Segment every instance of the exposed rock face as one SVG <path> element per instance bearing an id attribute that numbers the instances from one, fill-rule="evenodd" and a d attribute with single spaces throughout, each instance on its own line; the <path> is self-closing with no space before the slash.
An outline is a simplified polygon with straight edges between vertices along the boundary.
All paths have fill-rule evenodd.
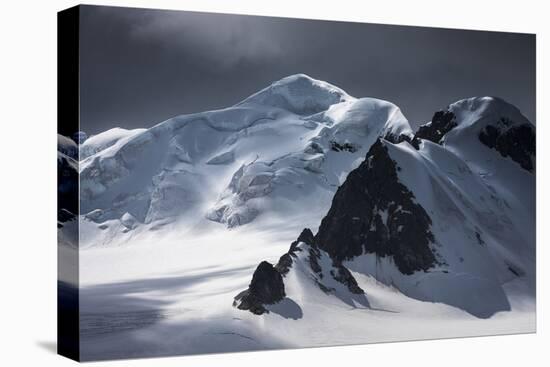
<path id="1" fill-rule="evenodd" d="M 303 251 L 298 245 L 301 241 L 308 244 L 314 244 L 314 236 L 309 228 L 305 228 L 301 233 L 297 239 L 297 240 L 292 242 L 290 248 L 288 252 L 281 256 L 278 262 L 275 267 L 283 276 L 287 274 L 292 265 L 293 260 L 296 256 L 296 252 Z"/>
<path id="2" fill-rule="evenodd" d="M 397 134 L 387 133 L 383 138 L 388 141 L 394 144 L 398 144 L 405 141 L 411 144 L 413 144 L 413 136 L 411 135 L 405 134 L 401 134 L 395 135 Z"/>
<path id="3" fill-rule="evenodd" d="M 536 141 L 535 132 L 532 125 L 524 124 L 512 126 L 513 122 L 503 118 L 496 123 L 485 127 L 479 134 L 479 140 L 485 145 L 492 149 L 496 150 L 504 157 L 509 157 L 520 165 L 524 169 L 530 172 L 534 172 L 534 160 L 536 152 Z"/>
<path id="4" fill-rule="evenodd" d="M 353 153 L 357 151 L 358 149 L 355 145 L 348 142 L 340 143 L 339 143 L 335 141 L 330 141 L 331 150 L 338 152 L 345 151 Z"/>
<path id="5" fill-rule="evenodd" d="M 331 275 L 333 276 L 335 280 L 345 285 L 351 293 L 356 294 L 361 294 L 365 293 L 363 289 L 358 285 L 357 281 L 350 272 L 347 268 L 340 264 L 337 265 L 333 264 L 335 266 L 336 270 L 331 271 Z"/>
<path id="6" fill-rule="evenodd" d="M 285 297 L 284 283 L 281 274 L 269 262 L 264 261 L 259 264 L 254 273 L 249 288 L 235 297 L 234 306 L 243 310 L 249 310 L 253 313 L 259 315 L 269 311 L 263 305 L 277 303 Z"/>
<path id="7" fill-rule="evenodd" d="M 348 269 L 339 262 L 332 260 L 332 264 L 327 267 L 327 265 L 321 265 L 323 255 L 322 251 L 315 245 L 311 246 L 307 245 L 308 257 L 312 278 L 317 286 L 327 295 L 331 294 L 339 296 L 337 288 L 339 283 L 344 286 L 347 291 L 355 295 L 365 295 L 364 289 L 360 288 L 356 280 Z M 325 252 L 324 256 L 327 256 Z"/>
<path id="8" fill-rule="evenodd" d="M 314 242 L 314 236 L 312 232 L 309 228 L 304 228 L 306 229 L 303 229 L 296 242 L 303 242 L 309 244 L 313 244 Z"/>
<path id="9" fill-rule="evenodd" d="M 384 144 L 379 139 L 370 149 L 364 162 L 356 169 L 349 174 L 345 182 L 337 191 L 333 199 L 331 208 L 322 222 L 315 239 L 316 245 L 330 254 L 336 263 L 367 253 L 374 253 L 380 257 L 391 256 L 402 274 L 409 274 L 421 270 L 425 271 L 435 265 L 437 261 L 430 245 L 435 240 L 430 229 L 431 219 L 423 208 L 414 201 L 414 196 L 410 190 L 398 181 L 397 171 L 400 169 L 390 157 Z"/>
<path id="10" fill-rule="evenodd" d="M 443 137 L 452 129 L 457 126 L 455 115 L 450 111 L 437 111 L 432 118 L 432 121 L 424 125 L 420 126 L 413 139 L 413 144 L 418 150 L 419 139 L 426 139 L 438 144 L 441 144 Z"/>
<path id="11" fill-rule="evenodd" d="M 275 303 L 283 299 L 285 295 L 282 277 L 269 262 L 263 261 L 257 268 L 254 274 L 251 282 L 249 288 L 252 294 L 253 294 L 261 301 L 268 304 Z"/>

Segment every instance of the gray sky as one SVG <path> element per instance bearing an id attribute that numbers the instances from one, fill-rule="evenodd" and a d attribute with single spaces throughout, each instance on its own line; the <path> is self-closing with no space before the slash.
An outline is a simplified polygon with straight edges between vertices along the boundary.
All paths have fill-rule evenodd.
<path id="1" fill-rule="evenodd" d="M 83 6 L 81 16 L 81 130 L 94 134 L 116 126 L 128 128 L 148 127 L 176 115 L 226 107 L 235 104 L 249 95 L 290 74 L 303 73 L 336 85 L 355 97 L 375 97 L 390 101 L 398 105 L 413 126 L 430 120 L 434 112 L 459 99 L 483 95 L 498 96 L 517 106 L 535 124 L 535 35 L 469 31 L 294 19 L 107 7 Z"/>

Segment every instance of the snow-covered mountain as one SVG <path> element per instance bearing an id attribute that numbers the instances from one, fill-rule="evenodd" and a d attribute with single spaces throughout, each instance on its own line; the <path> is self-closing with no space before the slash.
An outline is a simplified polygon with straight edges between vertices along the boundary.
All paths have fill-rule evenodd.
<path id="1" fill-rule="evenodd" d="M 136 356 L 146 350 L 154 355 L 247 350 L 529 331 L 534 327 L 535 283 L 535 127 L 516 108 L 499 98 L 479 97 L 459 101 L 434 114 L 430 122 L 413 131 L 397 105 L 373 98 L 355 98 L 331 84 L 301 74 L 285 77 L 230 108 L 174 117 L 148 129 L 127 130 L 116 128 L 88 138 L 78 146 L 61 136 L 58 161 L 68 175 L 80 174 L 80 212 L 78 216 L 79 270 L 83 359 Z M 123 346 L 101 335 L 124 331 L 131 342 Z M 73 218 L 61 224 L 60 232 L 70 231 Z M 144 326 L 134 326 L 137 317 Z"/>
<path id="2" fill-rule="evenodd" d="M 285 217 L 287 213 L 309 211 L 318 217 L 327 210 L 335 190 L 344 180 L 348 172 L 359 165 L 369 148 L 379 136 L 413 136 L 409 124 L 398 108 L 391 103 L 371 98 L 353 98 L 337 87 L 300 74 L 284 78 L 232 107 L 226 109 L 175 117 L 146 130 L 131 130 L 113 129 L 90 138 L 81 145 L 80 178 L 81 214 L 85 216 L 84 230 L 93 243 L 107 243 L 127 239 L 132 232 L 157 228 L 177 220 L 197 221 L 206 218 L 231 228 L 249 223 L 263 213 Z"/>
<path id="3" fill-rule="evenodd" d="M 518 278 L 526 293 L 534 295 L 535 259 L 535 128 L 516 108 L 499 99 L 486 97 L 467 99 L 450 105 L 446 111 L 437 112 L 431 122 L 421 127 L 412 139 L 405 138 L 399 143 L 380 138 L 373 144 L 360 166 L 351 172 L 334 196 L 331 207 L 321 223 L 317 234 L 298 239 L 275 267 L 285 263 L 282 284 L 275 288 L 280 295 L 284 293 L 289 268 L 305 269 L 313 281 L 327 294 L 338 293 L 335 281 L 355 287 L 356 282 L 348 271 L 365 274 L 384 284 L 393 286 L 406 295 L 420 300 L 445 303 L 462 309 L 478 317 L 489 317 L 497 312 L 511 310 L 504 287 Z M 236 298 L 237 307 L 255 312 L 274 302 L 246 302 L 241 295 Z M 254 295 L 254 289 L 266 290 L 253 279 L 248 292 Z M 261 263 L 254 275 L 268 268 L 268 264 Z M 290 289 L 296 286 L 291 278 L 287 281 Z M 350 288 L 348 298 L 358 294 Z"/>

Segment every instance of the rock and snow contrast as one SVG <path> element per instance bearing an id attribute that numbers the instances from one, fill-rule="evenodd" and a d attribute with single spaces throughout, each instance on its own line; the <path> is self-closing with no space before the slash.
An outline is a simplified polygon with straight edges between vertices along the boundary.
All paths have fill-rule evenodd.
<path id="1" fill-rule="evenodd" d="M 302 74 L 285 77 L 230 108 L 175 117 L 148 129 L 126 130 L 117 128 L 90 137 L 78 146 L 60 136 L 58 163 L 78 170 L 80 177 L 79 249 L 80 253 L 81 346 L 83 359 L 113 358 L 316 346 L 535 331 L 535 127 L 515 107 L 497 98 L 484 97 L 461 100 L 434 114 L 433 119 L 415 132 L 396 105 L 375 98 L 354 98 L 339 88 Z"/>

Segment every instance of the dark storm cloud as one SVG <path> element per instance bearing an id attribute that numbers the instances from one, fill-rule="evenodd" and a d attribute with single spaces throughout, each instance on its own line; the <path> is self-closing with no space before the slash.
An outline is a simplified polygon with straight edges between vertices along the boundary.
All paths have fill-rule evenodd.
<path id="1" fill-rule="evenodd" d="M 85 6 L 81 16 L 81 129 L 93 134 L 115 126 L 130 128 L 150 126 L 175 115 L 225 107 L 234 104 L 278 79 L 291 74 L 304 73 L 337 85 L 356 97 L 372 96 L 395 102 L 411 122 L 417 124 L 429 120 L 434 111 L 462 98 L 483 95 L 499 96 L 516 105 L 533 123 L 535 118 L 535 39 L 533 35 L 390 26 L 291 19 Z"/>

